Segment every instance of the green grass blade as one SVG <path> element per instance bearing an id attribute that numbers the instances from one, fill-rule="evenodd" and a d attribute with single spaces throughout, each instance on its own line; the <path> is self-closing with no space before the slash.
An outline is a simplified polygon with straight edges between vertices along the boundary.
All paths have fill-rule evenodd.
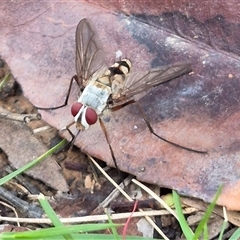
<path id="1" fill-rule="evenodd" d="M 226 228 L 227 228 L 228 220 L 227 212 L 225 207 L 223 207 L 223 212 L 224 220 L 222 225 L 220 234 L 219 235 L 219 239 L 218 237 L 219 240 L 223 239 L 223 235 Z"/>
<path id="2" fill-rule="evenodd" d="M 114 240 L 113 235 L 109 234 L 95 234 L 89 233 L 91 234 L 72 234 L 73 239 L 79 240 L 83 239 L 81 240 Z M 47 237 L 44 237 L 34 238 L 34 240 L 60 240 L 65 239 L 61 236 L 52 236 L 51 238 Z M 148 238 L 137 236 L 126 236 L 126 240 L 153 240 L 152 238 Z M 13 238 L 13 236 L 9 236 L 5 235 L 4 236 L 0 234 L 0 239 L 3 240 L 14 240 L 12 239 L 18 240 L 16 239 L 26 240 L 26 238 Z M 28 239 L 30 239 L 29 237 Z"/>
<path id="3" fill-rule="evenodd" d="M 112 227 L 111 229 L 113 236 L 116 240 L 119 240 L 120 239 L 115 227 Z M 113 222 L 108 212 L 106 211 L 104 212 L 107 214 L 108 220 L 110 224 L 113 224 Z"/>
<path id="4" fill-rule="evenodd" d="M 44 195 L 42 194 L 40 194 L 38 198 L 39 202 L 40 202 L 41 206 L 51 221 L 52 223 L 55 227 L 63 227 L 64 225 L 60 220 L 53 209 L 52 208 L 49 203 L 46 199 Z M 73 240 L 73 239 L 69 233 L 68 235 L 64 235 L 63 237 L 68 240 Z"/>
<path id="5" fill-rule="evenodd" d="M 218 239 L 220 240 L 223 239 L 223 235 L 225 230 L 227 226 L 228 221 L 227 223 L 227 221 L 223 221 L 222 228 L 221 226 L 221 231 Z M 239 235 L 239 237 L 240 237 L 240 236 Z"/>
<path id="6" fill-rule="evenodd" d="M 206 223 L 204 226 L 203 233 L 204 236 L 203 239 L 209 239 L 208 231 L 208 227 Z"/>
<path id="7" fill-rule="evenodd" d="M 114 240 L 113 235 L 107 234 L 81 234 L 81 238 L 78 238 L 78 240 L 80 239 L 87 240 Z M 126 240 L 153 240 L 153 238 L 149 238 L 137 236 L 126 236 Z"/>
<path id="8" fill-rule="evenodd" d="M 213 211 L 217 200 L 220 194 L 222 189 L 222 184 L 218 189 L 216 194 L 215 195 L 215 196 L 212 203 L 209 206 L 198 226 L 195 231 L 195 234 L 193 240 L 197 240 L 200 236 L 204 228 L 204 225 L 207 224 L 208 221 L 211 215 L 212 211 Z"/>
<path id="9" fill-rule="evenodd" d="M 240 228 L 238 228 L 232 235 L 229 239 L 230 240 L 235 240 L 240 238 Z"/>
<path id="10" fill-rule="evenodd" d="M 53 227 L 52 227 L 45 229 L 36 230 L 32 231 L 19 232 L 7 233 L 3 233 L 0 235 L 0 239 L 4 239 L 5 240 L 4 235 L 6 235 L 7 239 L 31 239 L 46 238 L 51 239 L 52 237 L 61 236 L 68 234 L 80 232 L 90 232 L 102 230 L 107 229 L 113 227 L 117 227 L 121 225 L 119 224 L 112 224 L 106 223 L 108 224 L 85 224 L 69 226 Z"/>
<path id="11" fill-rule="evenodd" d="M 1 91 L 5 83 L 9 80 L 10 76 L 10 73 L 8 73 L 3 79 L 0 84 L 0 91 Z"/>
<path id="12" fill-rule="evenodd" d="M 42 194 L 40 194 L 38 198 L 39 202 L 40 202 L 41 206 L 50 220 L 51 220 L 52 224 L 56 227 L 60 227 L 65 225 L 60 221 L 60 220 L 54 211 L 49 203 L 46 199 L 44 195 Z"/>
<path id="13" fill-rule="evenodd" d="M 179 223 L 183 232 L 184 236 L 185 234 L 186 239 L 193 239 L 193 237 L 194 235 L 185 218 L 182 211 L 181 203 L 179 195 L 173 190 L 173 196 L 174 204 L 179 221 Z"/>
<path id="14" fill-rule="evenodd" d="M 62 141 L 52 148 L 39 157 L 35 159 L 29 163 L 20 168 L 4 177 L 0 179 L 0 185 L 2 185 L 18 175 L 31 168 L 48 157 L 48 156 L 52 154 L 63 147 L 67 142 L 66 140 L 62 140 Z"/>

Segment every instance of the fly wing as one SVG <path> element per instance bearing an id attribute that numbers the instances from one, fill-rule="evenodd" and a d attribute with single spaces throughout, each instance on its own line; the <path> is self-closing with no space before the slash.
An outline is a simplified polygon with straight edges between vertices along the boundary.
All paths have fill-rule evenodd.
<path id="1" fill-rule="evenodd" d="M 93 74 L 103 67 L 104 63 L 104 54 L 99 38 L 98 40 L 97 32 L 95 28 L 90 20 L 85 18 L 80 21 L 77 27 L 76 32 L 76 67 L 78 82 L 81 87 L 85 87 Z"/>
<path id="2" fill-rule="evenodd" d="M 121 89 L 119 93 L 112 96 L 112 98 L 113 102 L 117 105 L 119 105 L 119 102 L 123 103 L 131 100 L 135 97 L 134 96 L 153 87 L 163 83 L 171 80 L 183 74 L 189 73 L 191 70 L 191 66 L 189 62 L 179 62 L 177 63 L 157 68 L 151 69 L 150 71 L 142 72 L 135 72 L 127 74 L 126 77 L 124 85 Z"/>

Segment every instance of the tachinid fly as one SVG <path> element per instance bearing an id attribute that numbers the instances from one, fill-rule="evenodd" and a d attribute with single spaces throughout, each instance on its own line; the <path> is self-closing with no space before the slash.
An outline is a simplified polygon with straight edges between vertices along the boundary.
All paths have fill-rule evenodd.
<path id="1" fill-rule="evenodd" d="M 144 72 L 137 72 L 131 73 L 131 61 L 127 59 L 123 59 L 108 68 L 104 61 L 104 56 L 105 56 L 93 25 L 88 19 L 82 19 L 77 26 L 76 35 L 76 65 L 77 75 L 76 79 L 80 88 L 83 89 L 77 102 L 72 105 L 72 114 L 76 123 L 78 128 L 82 130 L 86 129 L 97 121 L 99 115 L 102 114 L 105 108 L 111 108 L 117 105 L 122 105 L 132 100 L 135 95 L 161 83 L 165 82 L 190 71 L 190 64 L 185 62 L 157 68 Z"/>
<path id="2" fill-rule="evenodd" d="M 93 74 L 88 83 L 81 94 L 77 102 L 72 105 L 71 111 L 75 121 L 78 129 L 83 130 L 87 129 L 88 127 L 96 122 L 98 118 L 98 115 L 102 114 L 105 108 L 109 106 L 110 100 L 117 99 L 121 89 L 118 89 L 123 86 L 126 74 L 128 74 L 130 70 L 131 66 L 131 62 L 127 58 L 117 62 L 106 70 L 105 67 L 103 69 L 105 72 L 99 76 L 99 71 L 97 75 Z M 99 70 L 102 71 L 102 69 Z M 79 80 L 79 74 L 78 77 Z"/>
<path id="3" fill-rule="evenodd" d="M 192 66 L 187 62 L 180 62 L 162 67 L 154 68 L 148 71 L 138 72 L 131 72 L 132 62 L 128 59 L 123 59 L 114 63 L 110 68 L 105 63 L 104 53 L 94 27 L 90 20 L 86 19 L 82 19 L 77 26 L 76 35 L 76 69 L 77 75 L 72 78 L 69 87 L 65 103 L 58 107 L 46 108 L 37 108 L 43 110 L 56 109 L 67 105 L 68 99 L 71 89 L 73 81 L 74 79 L 76 81 L 80 89 L 80 95 L 76 103 L 72 104 L 71 111 L 78 130 L 84 130 L 97 121 L 106 108 L 113 109 L 117 107 L 122 107 L 130 103 L 134 102 L 134 96 L 162 83 L 169 81 L 183 74 L 190 72 Z M 143 113 L 140 108 L 140 111 L 150 131 L 159 138 L 175 146 L 186 150 L 201 153 L 205 153 L 200 151 L 181 146 L 175 143 L 169 141 L 157 135 L 152 129 L 150 125 L 147 121 Z M 69 124 L 67 128 L 70 126 L 73 124 Z M 112 153 L 111 146 L 110 149 Z"/>

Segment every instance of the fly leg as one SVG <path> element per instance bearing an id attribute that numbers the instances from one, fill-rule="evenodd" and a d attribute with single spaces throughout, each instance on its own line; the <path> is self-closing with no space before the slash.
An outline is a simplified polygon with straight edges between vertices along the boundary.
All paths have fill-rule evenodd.
<path id="1" fill-rule="evenodd" d="M 204 151 L 201 151 L 189 148 L 178 144 L 170 141 L 162 137 L 155 133 L 148 120 L 142 109 L 137 101 L 135 102 L 145 122 L 149 130 L 153 135 L 162 140 L 174 146 L 188 151 L 193 152 L 200 154 L 205 154 L 208 152 Z"/>
<path id="2" fill-rule="evenodd" d="M 71 137 L 72 138 L 70 142 L 68 143 L 72 144 L 75 140 L 77 136 L 79 133 L 79 131 L 75 136 L 70 129 L 70 127 L 74 124 L 76 123 L 74 121 L 72 122 L 60 130 L 61 131 L 67 130 Z"/>
<path id="3" fill-rule="evenodd" d="M 35 106 L 37 109 L 42 110 L 53 110 L 58 109 L 64 107 L 68 104 L 68 101 L 70 94 L 73 82 L 75 80 L 77 83 L 78 85 L 78 80 L 76 75 L 74 75 L 71 79 L 69 87 L 67 93 L 66 98 L 63 104 L 55 107 L 51 107 L 47 108 L 43 107 L 39 107 Z"/>
<path id="4" fill-rule="evenodd" d="M 110 150 L 111 154 L 115 167 L 119 173 L 121 175 L 120 171 L 118 167 L 116 159 L 111 145 L 109 140 L 105 125 L 104 124 L 101 118 L 99 118 L 99 122 L 104 134 L 106 140 Z"/>
<path id="5" fill-rule="evenodd" d="M 61 108 L 66 106 L 68 103 L 69 98 L 73 83 L 74 79 L 76 81 L 79 86 L 78 79 L 78 78 L 75 74 L 71 79 L 68 89 L 67 94 L 65 100 L 63 104 L 55 107 L 51 107 L 47 108 L 43 107 L 39 107 L 35 106 L 37 109 L 42 110 L 53 110 Z M 61 131 L 67 130 L 71 137 L 71 139 L 67 145 L 63 148 L 67 148 L 68 146 L 72 146 L 74 142 L 80 131 L 75 135 L 74 135 L 70 129 L 70 127 L 76 122 L 72 122 L 65 127 L 60 130 Z M 82 89 L 81 90 L 82 92 Z"/>
<path id="6" fill-rule="evenodd" d="M 110 105 L 110 109 L 113 111 L 116 111 L 130 104 L 135 103 L 136 103 L 137 106 L 148 128 L 151 133 L 158 138 L 176 147 L 184 149 L 188 151 L 197 153 L 201 154 L 205 154 L 208 152 L 204 151 L 201 151 L 189 148 L 178 144 L 170 141 L 162 137 L 155 133 L 148 120 L 146 116 L 143 111 L 138 102 L 132 99 L 122 104 L 115 106 L 111 107 Z M 111 106 L 111 101 L 110 104 Z"/>
<path id="7" fill-rule="evenodd" d="M 65 147 L 65 148 L 69 146 L 72 146 L 77 137 L 80 132 L 80 131 L 79 129 L 76 135 L 72 134 L 74 133 L 70 130 L 70 128 L 74 123 L 75 125 L 75 121 L 72 122 L 60 130 L 58 131 L 66 131 L 64 130 L 68 131 L 69 135 L 71 136 L 71 140 L 69 142 Z"/>
<path id="8" fill-rule="evenodd" d="M 39 107 L 35 106 L 38 110 L 53 110 L 58 109 L 64 107 L 68 104 L 68 101 L 72 87 L 74 79 L 76 81 L 79 86 L 78 80 L 77 82 L 78 79 L 76 75 L 74 75 L 71 79 L 68 89 L 67 94 L 65 100 L 63 104 L 55 107 L 51 107 L 47 108 L 43 107 Z M 67 130 L 71 137 L 71 140 L 69 142 L 64 148 L 66 148 L 70 145 L 71 146 L 75 140 L 77 136 L 80 133 L 78 132 L 76 136 L 74 135 L 70 129 L 70 127 L 76 122 L 71 122 L 71 123 L 67 125 L 67 126 L 60 130 L 60 131 Z"/>

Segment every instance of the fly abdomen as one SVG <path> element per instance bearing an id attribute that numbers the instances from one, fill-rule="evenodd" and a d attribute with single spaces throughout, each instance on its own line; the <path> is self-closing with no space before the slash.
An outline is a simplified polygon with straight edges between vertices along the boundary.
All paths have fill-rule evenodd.
<path id="1" fill-rule="evenodd" d="M 127 59 L 123 59 L 123 60 L 117 62 L 108 69 L 110 72 L 111 87 L 112 91 L 112 96 L 111 94 L 112 99 L 115 99 L 119 97 L 123 89 L 125 82 L 125 78 L 131 69 L 132 63 L 131 65 L 131 61 Z"/>
<path id="2" fill-rule="evenodd" d="M 112 76 L 117 75 L 124 75 L 128 74 L 131 68 L 131 61 L 127 59 L 123 59 L 123 60 L 117 62 L 112 65 L 108 70 L 110 71 L 110 75 Z"/>

